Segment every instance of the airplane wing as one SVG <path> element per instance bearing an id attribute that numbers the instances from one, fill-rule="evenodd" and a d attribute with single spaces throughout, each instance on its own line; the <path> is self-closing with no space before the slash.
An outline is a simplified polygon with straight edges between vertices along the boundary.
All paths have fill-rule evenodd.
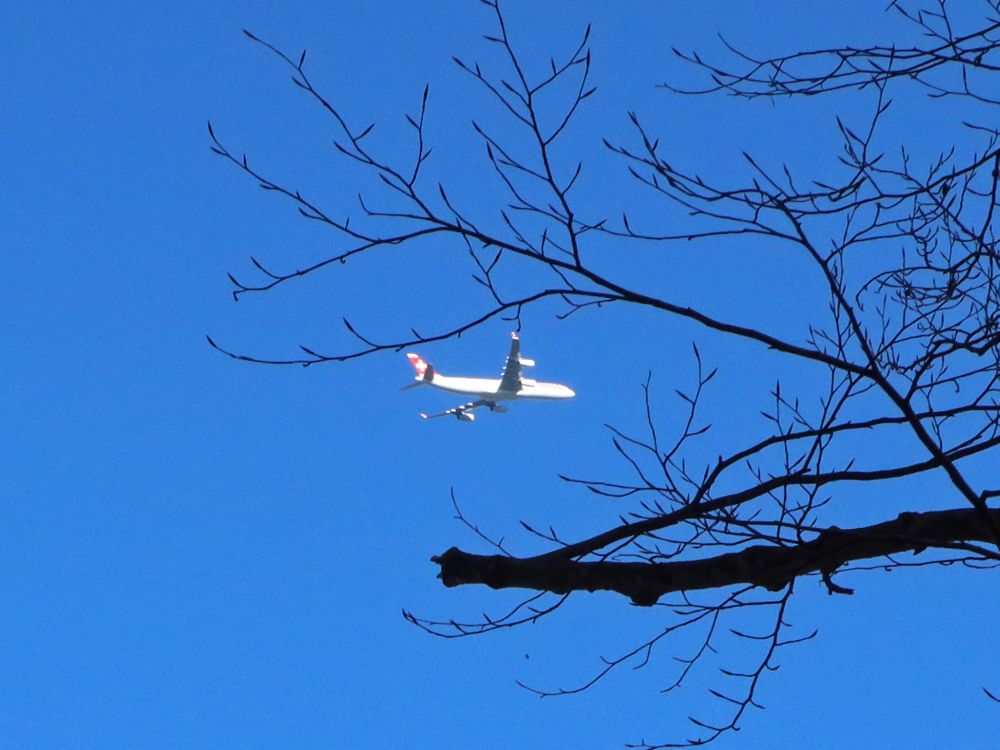
<path id="1" fill-rule="evenodd" d="M 504 391 L 517 391 L 522 389 L 521 371 L 523 366 L 533 366 L 535 361 L 522 358 L 520 354 L 520 342 L 517 332 L 512 332 L 511 348 L 506 360 L 502 374 L 499 390 Z"/>
<path id="2" fill-rule="evenodd" d="M 420 416 L 424 419 L 430 419 L 447 416 L 455 416 L 461 421 L 474 421 L 475 415 L 469 412 L 473 409 L 489 405 L 490 402 L 481 399 L 435 414 L 431 414 L 421 413 Z"/>

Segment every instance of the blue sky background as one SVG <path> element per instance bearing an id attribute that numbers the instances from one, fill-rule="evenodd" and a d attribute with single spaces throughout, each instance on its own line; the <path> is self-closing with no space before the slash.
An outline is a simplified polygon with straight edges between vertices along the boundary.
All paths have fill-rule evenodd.
<path id="1" fill-rule="evenodd" d="M 637 431 L 642 419 L 640 384 L 651 370 L 660 424 L 674 427 L 683 410 L 670 394 L 693 381 L 692 339 L 719 373 L 707 414 L 724 436 L 757 436 L 766 428 L 757 415 L 779 370 L 794 388 L 813 376 L 756 347 L 715 338 L 687 324 L 619 308 L 556 322 L 551 306 L 527 314 L 522 338 L 540 378 L 567 382 L 580 396 L 569 404 L 518 406 L 505 416 L 482 414 L 474 426 L 418 420 L 417 412 L 454 405 L 443 393 L 398 391 L 412 375 L 402 354 L 305 369 L 239 365 L 208 348 L 204 334 L 243 352 L 287 357 L 300 342 L 330 352 L 350 347 L 341 315 L 378 337 L 440 328 L 484 304 L 450 244 L 428 243 L 402 257 L 382 254 L 234 304 L 225 272 L 248 278 L 250 254 L 286 269 L 331 254 L 338 240 L 210 154 L 205 122 L 256 166 L 344 215 L 371 181 L 334 156 L 330 122 L 289 82 L 286 69 L 239 33 L 244 26 L 290 51 L 308 47 L 311 76 L 359 126 L 377 121 L 373 142 L 385 153 L 412 152 L 403 113 L 416 111 L 424 82 L 431 82 L 428 134 L 436 151 L 429 168 L 471 212 L 495 222 L 498 190 L 468 123 L 473 116 L 502 133 L 506 122 L 450 57 L 496 61 L 479 36 L 491 30 L 489 13 L 476 2 L 324 3 L 0 5 L 0 164 L 0 312 L 4 333 L 0 356 L 0 748 L 620 747 L 626 741 L 687 736 L 686 715 L 710 704 L 711 672 L 684 692 L 660 695 L 686 642 L 665 648 L 644 671 L 623 670 L 583 695 L 541 701 L 514 685 L 569 686 L 589 676 L 600 661 L 658 632 L 666 613 L 633 607 L 614 595 L 581 595 L 538 626 L 455 642 L 432 638 L 402 620 L 401 608 L 435 617 L 474 617 L 518 600 L 515 593 L 441 587 L 429 558 L 453 545 L 485 551 L 452 517 L 450 487 L 473 519 L 523 552 L 538 546 L 519 531 L 518 518 L 576 537 L 613 523 L 621 508 L 558 482 L 557 473 L 623 478 L 603 423 Z M 560 157 L 587 159 L 579 200 L 594 213 L 635 205 L 666 226 L 676 218 L 631 184 L 599 139 L 630 140 L 625 111 L 636 108 L 686 165 L 706 175 L 744 177 L 740 149 L 801 169 L 832 161 L 837 142 L 833 112 L 863 122 L 874 104 L 863 97 L 771 104 L 671 97 L 654 84 L 685 73 L 667 55 L 671 45 L 717 51 L 716 31 L 761 53 L 877 39 L 888 20 L 867 2 L 686 2 L 509 4 L 512 35 L 527 58 L 540 65 L 592 23 L 596 96 L 582 113 Z M 785 654 L 741 732 L 719 747 L 994 747 L 998 711 L 980 689 L 997 685 L 995 576 L 946 569 L 853 578 L 856 596 L 829 598 L 815 581 L 802 582 L 790 618 L 805 633 L 819 626 L 819 639 Z M 680 300 L 801 339 L 802 312 L 825 304 L 805 262 L 753 246 L 638 250 L 623 264 L 619 249 L 606 242 L 592 247 L 596 265 Z M 421 351 L 444 372 L 492 375 L 506 354 L 508 325 L 498 321 L 469 336 Z M 890 121 L 916 147 L 952 142 L 959 117 L 947 106 L 901 95 Z M 854 523 L 890 518 L 906 501 L 858 490 L 844 518 Z M 957 506 L 944 483 L 927 479 L 911 487 L 936 507 Z"/>

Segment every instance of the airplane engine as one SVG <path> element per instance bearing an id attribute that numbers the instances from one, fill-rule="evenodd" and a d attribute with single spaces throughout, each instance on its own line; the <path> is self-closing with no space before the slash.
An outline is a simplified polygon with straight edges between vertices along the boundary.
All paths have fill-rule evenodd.
<path id="1" fill-rule="evenodd" d="M 507 407 L 499 404 L 493 404 L 489 406 L 490 412 L 501 413 L 507 413 Z"/>
<path id="2" fill-rule="evenodd" d="M 475 414 L 464 411 L 459 411 L 456 415 L 459 421 L 472 422 L 475 420 Z"/>

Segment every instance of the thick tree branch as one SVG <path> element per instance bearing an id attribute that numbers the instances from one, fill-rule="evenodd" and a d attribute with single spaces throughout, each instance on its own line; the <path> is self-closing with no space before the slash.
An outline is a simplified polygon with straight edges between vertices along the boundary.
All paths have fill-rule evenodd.
<path id="1" fill-rule="evenodd" d="M 514 558 L 496 555 L 475 555 L 453 548 L 431 559 L 440 566 L 439 576 L 447 587 L 469 584 L 485 584 L 495 589 L 520 588 L 549 591 L 560 594 L 576 591 L 614 591 L 630 598 L 635 605 L 652 606 L 664 594 L 750 583 L 774 591 L 781 590 L 798 576 L 818 572 L 828 576 L 847 562 L 907 552 L 919 553 L 930 547 L 955 548 L 969 542 L 993 542 L 992 532 L 974 508 L 918 513 L 904 513 L 892 520 L 871 526 L 851 529 L 828 528 L 812 540 L 793 547 L 754 546 L 740 551 L 701 560 L 660 563 L 582 562 L 558 559 Z M 995 522 L 1000 522 L 1000 509 L 989 511 Z M 989 552 L 976 548 L 974 554 L 990 556 Z"/>

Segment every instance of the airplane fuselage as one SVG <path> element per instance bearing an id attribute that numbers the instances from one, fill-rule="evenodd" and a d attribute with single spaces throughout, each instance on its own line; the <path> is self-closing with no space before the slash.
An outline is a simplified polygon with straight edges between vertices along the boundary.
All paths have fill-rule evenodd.
<path id="1" fill-rule="evenodd" d="M 416 380 L 445 391 L 482 398 L 493 401 L 529 399 L 555 400 L 572 398 L 576 395 L 573 390 L 562 384 L 535 381 L 527 378 L 522 379 L 521 388 L 517 390 L 505 390 L 500 388 L 501 380 L 497 379 L 448 376 L 435 373 L 432 381 L 425 381 L 418 376 Z"/>

